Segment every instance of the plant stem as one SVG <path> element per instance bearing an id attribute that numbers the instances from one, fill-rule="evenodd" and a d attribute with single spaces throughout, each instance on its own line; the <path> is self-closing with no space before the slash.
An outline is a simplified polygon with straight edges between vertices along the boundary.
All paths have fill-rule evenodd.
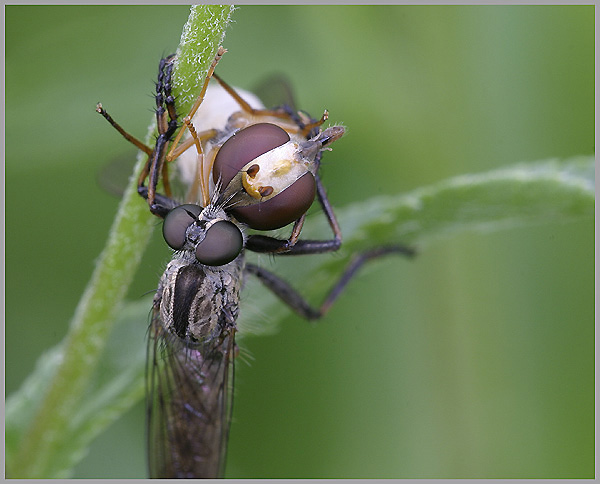
<path id="1" fill-rule="evenodd" d="M 109 235 L 107 243 L 97 263 L 91 279 L 78 305 L 63 346 L 62 361 L 34 418 L 25 434 L 9 470 L 12 477 L 31 478 L 63 477 L 68 475 L 70 460 L 66 454 L 83 450 L 70 448 L 72 421 L 104 348 L 116 315 L 131 282 L 156 222 L 138 196 L 135 176 L 133 176 L 125 193 Z M 197 78 L 204 79 L 202 68 L 208 68 L 223 37 L 232 10 L 232 6 L 193 6 L 184 30 L 185 49 L 181 47 L 178 51 L 188 66 L 195 66 L 195 71 L 182 69 L 174 74 L 174 82 L 180 92 L 186 91 L 188 97 L 193 95 L 195 88 L 192 81 Z M 139 174 L 146 156 L 139 156 L 134 172 Z M 178 108 L 181 112 L 186 109 L 184 105 Z"/>

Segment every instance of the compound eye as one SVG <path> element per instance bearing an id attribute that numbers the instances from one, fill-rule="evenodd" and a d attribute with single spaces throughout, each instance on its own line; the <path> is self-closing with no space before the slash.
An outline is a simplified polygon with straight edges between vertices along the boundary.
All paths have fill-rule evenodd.
<path id="1" fill-rule="evenodd" d="M 186 230 L 197 218 L 202 211 L 202 207 L 192 204 L 185 204 L 175 208 L 168 213 L 163 223 L 163 236 L 168 245 L 175 250 L 179 250 L 184 246 L 186 238 Z"/>
<path id="2" fill-rule="evenodd" d="M 243 247 L 243 238 L 241 232 L 237 226 L 231 222 L 227 221 L 218 221 L 208 228 L 205 238 L 196 247 L 195 255 L 197 260 L 203 264 L 211 266 L 219 266 L 224 265 L 234 260 L 240 253 Z"/>
<path id="3" fill-rule="evenodd" d="M 307 211 L 314 199 L 316 192 L 316 185 L 314 177 L 311 173 L 307 172 L 282 192 L 267 201 L 248 206 L 230 209 L 232 213 L 239 220 L 256 230 L 270 230 L 282 227 L 294 221 Z M 257 157 L 288 142 L 290 138 L 286 131 L 278 126 L 268 123 L 260 123 L 241 130 L 224 143 L 217 154 L 214 165 L 213 177 L 216 183 L 220 176 L 223 187 L 227 186 L 232 179 L 244 166 Z"/>
<path id="4" fill-rule="evenodd" d="M 252 205 L 232 209 L 231 211 L 237 219 L 246 224 L 250 227 L 257 230 L 271 230 L 283 227 L 298 219 L 301 216 L 310 208 L 314 200 L 316 192 L 316 184 L 314 176 L 309 171 L 299 178 L 291 185 L 277 195 L 267 201 Z"/>
<path id="5" fill-rule="evenodd" d="M 222 187 L 226 187 L 235 175 L 249 162 L 259 156 L 271 150 L 288 142 L 290 138 L 286 131 L 278 126 L 268 123 L 260 123 L 248 127 L 238 132 L 227 140 L 220 149 L 216 156 L 213 171 L 213 178 L 216 183 L 221 178 Z"/>

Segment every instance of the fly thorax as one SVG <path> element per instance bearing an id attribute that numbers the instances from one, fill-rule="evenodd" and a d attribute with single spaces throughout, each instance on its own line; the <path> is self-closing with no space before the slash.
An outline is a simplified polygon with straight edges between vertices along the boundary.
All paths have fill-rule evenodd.
<path id="1" fill-rule="evenodd" d="M 192 343 L 210 340 L 221 332 L 221 326 L 233 322 L 229 319 L 237 317 L 237 308 L 239 304 L 239 297 L 241 274 L 241 262 L 236 261 L 218 268 L 213 268 L 197 263 L 187 263 L 182 260 L 174 259 L 169 265 L 162 278 L 160 290 L 160 312 L 163 323 L 168 331 L 185 341 Z"/>

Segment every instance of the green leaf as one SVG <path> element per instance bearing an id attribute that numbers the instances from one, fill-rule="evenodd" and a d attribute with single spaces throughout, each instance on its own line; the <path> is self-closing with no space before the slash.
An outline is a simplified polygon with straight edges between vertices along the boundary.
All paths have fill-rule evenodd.
<path id="1" fill-rule="evenodd" d="M 594 188 L 595 169 L 593 156 L 580 156 L 561 161 L 557 159 L 520 164 L 486 173 L 457 176 L 405 194 L 376 197 L 335 210 L 343 235 L 342 248 L 333 256 L 325 254 L 303 258 L 293 265 L 286 261 L 286 267 L 294 276 L 294 281 L 311 281 L 295 284 L 298 288 L 318 300 L 333 283 L 354 254 L 378 245 L 403 244 L 414 246 L 420 253 L 431 243 L 464 231 L 495 231 L 518 226 L 548 223 L 564 223 L 582 218 L 593 218 L 595 197 Z M 251 300 L 253 308 L 260 308 L 260 315 L 242 309 L 239 323 L 240 333 L 263 334 L 276 331 L 279 321 L 290 311 L 267 291 L 255 287 L 250 280 L 247 289 L 253 293 L 244 300 Z M 306 239 L 328 236 L 329 229 L 324 217 L 306 222 L 302 235 Z M 268 321 L 264 320 L 265 313 L 269 315 Z"/>
<path id="2" fill-rule="evenodd" d="M 74 467 L 86 454 L 89 443 L 111 423 L 142 398 L 144 391 L 144 364 L 146 352 L 141 335 L 145 335 L 151 298 L 145 298 L 140 301 L 125 304 L 119 314 L 104 350 L 99 358 L 99 363 L 87 386 L 86 391 L 72 417 L 69 434 L 72 439 L 64 443 L 58 458 L 65 461 L 63 475 L 68 475 L 67 469 Z M 35 416 L 36 411 L 63 359 L 65 342 L 45 352 L 38 360 L 34 371 L 23 384 L 19 391 L 9 397 L 6 402 L 6 431 L 5 438 L 7 461 L 10 461 L 17 448 L 21 437 Z"/>
<path id="3" fill-rule="evenodd" d="M 309 284 L 299 281 L 310 281 L 310 296 L 319 297 L 327 290 L 353 254 L 373 246 L 403 243 L 411 244 L 421 251 L 430 243 L 463 231 L 494 231 L 521 225 L 548 223 L 564 223 L 582 218 L 592 218 L 594 213 L 594 156 L 572 158 L 564 161 L 554 160 L 522 164 L 481 174 L 459 176 L 397 196 L 377 197 L 351 205 L 336 211 L 344 236 L 344 244 L 335 257 L 327 254 L 306 258 L 294 265 L 294 283 L 300 290 L 307 291 Z M 142 397 L 145 362 L 144 337 L 152 298 L 147 298 L 124 306 L 87 393 L 74 411 L 69 434 L 72 441 L 60 458 L 70 467 L 82 457 L 89 442 L 110 423 Z M 37 405 L 36 398 L 43 393 L 52 374 L 62 359 L 63 344 L 42 355 L 34 372 L 15 395 L 8 399 L 6 407 L 6 438 L 7 458 L 11 457 L 20 435 L 29 422 Z M 240 336 L 267 334 L 276 331 L 281 320 L 289 314 L 289 309 L 251 278 L 244 289 L 252 295 L 243 301 L 252 301 L 250 306 L 243 302 L 239 322 Z M 311 218 L 303 233 L 304 237 L 325 237 L 329 230 L 324 220 Z"/>
<path id="4" fill-rule="evenodd" d="M 561 161 L 557 159 L 521 164 L 485 173 L 458 176 L 404 195 L 376 198 L 369 203 L 347 207 L 353 214 L 345 218 L 346 228 L 357 240 L 344 244 L 348 250 L 358 250 L 365 245 L 367 234 L 359 231 L 368 231 L 368 235 L 380 243 L 389 243 L 395 240 L 418 243 L 420 248 L 432 240 L 458 231 L 471 230 L 495 230 L 521 225 L 563 221 L 593 216 L 595 195 L 594 190 L 594 156 L 580 156 Z M 363 229 L 355 225 L 358 220 L 370 220 Z"/>
<path id="5" fill-rule="evenodd" d="M 83 456 L 90 441 L 105 427 L 141 396 L 139 365 L 123 366 L 117 364 L 119 360 L 109 359 L 118 371 L 114 373 L 105 365 L 96 371 L 107 344 L 107 340 L 155 223 L 145 204 L 140 203 L 134 175 L 125 193 L 106 245 L 98 261 L 91 279 L 78 305 L 67 336 L 61 345 L 42 356 L 33 374 L 7 403 L 6 431 L 7 435 L 7 472 L 11 477 L 38 478 L 68 477 L 74 464 Z M 193 7 L 183 35 L 187 40 L 181 54 L 184 59 L 196 61 L 202 66 L 208 66 L 214 57 L 218 45 L 222 40 L 232 7 L 207 7 Z M 139 155 L 134 174 L 140 173 L 146 157 Z M 184 83 L 175 71 L 174 83 L 180 87 Z M 196 66 L 196 75 L 202 78 L 206 75 Z M 107 384 L 95 387 L 99 380 Z M 152 124 L 147 141 L 155 128 Z"/>

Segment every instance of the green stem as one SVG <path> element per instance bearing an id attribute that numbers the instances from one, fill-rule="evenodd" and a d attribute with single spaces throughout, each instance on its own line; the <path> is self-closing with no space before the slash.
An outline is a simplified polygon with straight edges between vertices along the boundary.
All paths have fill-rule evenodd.
<path id="1" fill-rule="evenodd" d="M 121 203 L 107 242 L 73 317 L 68 334 L 63 344 L 62 361 L 36 414 L 22 440 L 13 461 L 9 463 L 11 477 L 32 478 L 64 477 L 69 472 L 61 455 L 69 445 L 72 421 L 105 346 L 116 316 L 151 235 L 155 220 L 149 213 L 147 206 L 138 197 L 135 176 L 131 180 Z M 203 79 L 208 68 L 222 39 L 233 8 L 229 6 L 193 6 L 184 30 L 179 51 L 181 65 L 186 65 L 188 69 L 178 69 L 174 75 L 174 82 L 185 104 L 178 106 L 179 112 L 183 112 L 196 91 L 196 79 Z M 145 160 L 145 156 L 139 156 L 134 173 L 139 173 Z"/>
<path id="2" fill-rule="evenodd" d="M 118 308 L 124 297 L 152 232 L 154 221 L 148 216 L 146 207 L 140 202 L 133 176 L 121 204 L 106 245 L 97 264 L 91 279 L 76 309 L 64 346 L 63 358 L 49 390 L 27 432 L 12 465 L 12 477 L 41 478 L 58 475 L 54 457 L 61 449 L 69 435 L 70 419 L 79 403 L 103 350 Z M 144 160 L 141 156 L 135 169 L 139 171 Z"/>

